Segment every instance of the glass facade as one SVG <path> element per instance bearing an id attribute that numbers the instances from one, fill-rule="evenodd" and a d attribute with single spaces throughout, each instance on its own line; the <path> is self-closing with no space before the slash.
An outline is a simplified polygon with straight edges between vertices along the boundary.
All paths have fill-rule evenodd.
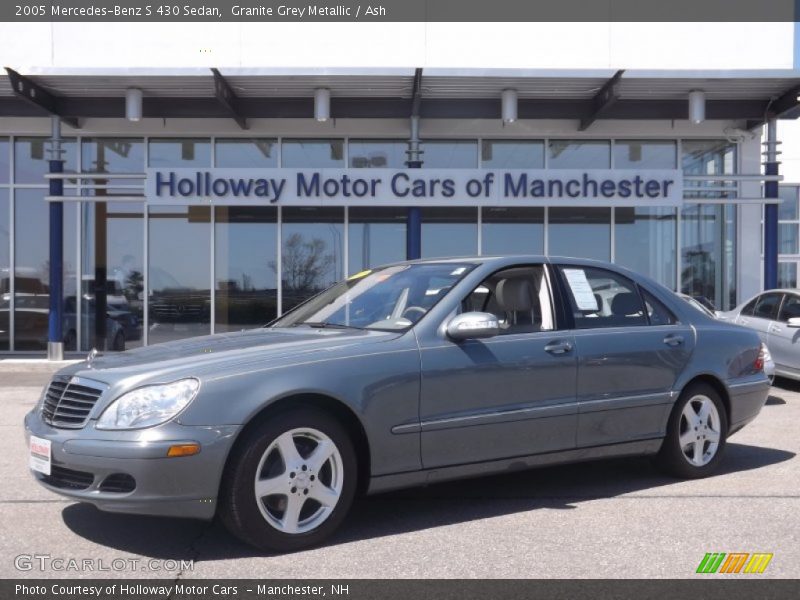
<path id="1" fill-rule="evenodd" d="M 405 259 L 407 208 L 387 206 L 340 207 L 332 206 L 150 206 L 114 198 L 128 193 L 129 180 L 114 178 L 114 173 L 141 173 L 145 167 L 248 168 L 405 168 L 405 140 L 352 138 L 310 139 L 177 137 L 151 138 L 89 136 L 64 141 L 65 170 L 110 174 L 90 185 L 67 181 L 67 192 L 95 197 L 96 202 L 65 203 L 64 340 L 68 350 L 121 349 L 216 332 L 232 331 L 263 325 L 339 279 L 377 265 Z M 422 247 L 423 257 L 510 254 L 569 255 L 611 260 L 726 309 L 736 302 L 736 205 L 702 203 L 707 199 L 734 198 L 738 189 L 735 181 L 686 182 L 687 200 L 680 209 L 655 206 L 630 208 L 576 207 L 422 207 Z M 0 137 L 0 351 L 42 352 L 46 349 L 48 301 L 48 217 L 45 174 L 50 156 L 46 137 Z M 725 140 L 639 140 L 453 139 L 423 141 L 423 168 L 574 169 L 596 168 L 649 169 L 682 168 L 686 174 L 735 174 L 738 148 Z M 797 187 L 784 186 L 780 211 L 780 284 L 795 286 L 800 258 L 800 210 Z"/>
<path id="2" fill-rule="evenodd" d="M 148 227 L 149 238 L 148 291 L 149 327 L 149 344 L 202 335 L 210 334 L 211 312 L 210 274 L 211 210 L 205 206 L 177 207 L 166 206 L 150 208 Z"/>
<path id="3" fill-rule="evenodd" d="M 543 207 L 518 207 L 514 208 L 502 207 L 488 207 L 482 209 L 482 244 L 481 253 L 485 255 L 502 254 L 544 254 L 544 215 L 545 211 Z"/>
<path id="4" fill-rule="evenodd" d="M 797 282 L 798 262 L 800 262 L 800 237 L 798 229 L 800 228 L 800 211 L 798 205 L 800 201 L 800 186 L 794 185 L 783 185 L 778 188 L 781 201 L 778 208 L 778 250 L 779 254 L 778 277 L 778 288 L 797 288 Z M 763 222 L 762 224 L 762 240 L 763 238 Z"/>
<path id="5" fill-rule="evenodd" d="M 676 272 L 677 226 L 677 209 L 666 207 L 617 207 L 614 213 L 615 250 L 613 259 L 616 263 L 648 276 L 673 289 L 675 288 Z"/>
<path id="6" fill-rule="evenodd" d="M 340 207 L 287 207 L 283 209 L 281 260 L 282 309 L 284 313 L 344 277 L 343 245 L 344 229 L 344 209 Z"/>
<path id="7" fill-rule="evenodd" d="M 611 232 L 611 215 L 612 209 L 603 207 L 582 207 L 577 209 L 570 207 L 554 207 L 549 210 L 548 232 L 549 240 L 548 254 L 558 256 L 569 256 L 610 260 Z"/>
<path id="8" fill-rule="evenodd" d="M 215 332 L 233 331 L 260 326 L 272 321 L 278 316 L 277 275 L 277 207 L 216 207 L 214 228 L 215 294 Z"/>
<path id="9" fill-rule="evenodd" d="M 406 256 L 406 229 L 407 209 L 392 207 L 351 207 L 349 211 L 348 226 L 348 274 L 355 274 L 370 267 L 404 260 Z"/>
<path id="10" fill-rule="evenodd" d="M 10 349 L 10 314 L 11 274 L 10 265 L 11 234 L 9 189 L 0 188 L 0 351 L 6 351 Z"/>

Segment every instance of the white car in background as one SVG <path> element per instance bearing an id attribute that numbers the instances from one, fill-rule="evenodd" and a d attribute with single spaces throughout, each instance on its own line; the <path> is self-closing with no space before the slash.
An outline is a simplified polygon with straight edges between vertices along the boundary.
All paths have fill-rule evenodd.
<path id="1" fill-rule="evenodd" d="M 800 381 L 800 289 L 775 289 L 764 291 L 733 309 L 719 314 L 720 319 L 732 322 L 757 331 L 763 342 L 768 346 L 775 365 L 775 375 Z"/>

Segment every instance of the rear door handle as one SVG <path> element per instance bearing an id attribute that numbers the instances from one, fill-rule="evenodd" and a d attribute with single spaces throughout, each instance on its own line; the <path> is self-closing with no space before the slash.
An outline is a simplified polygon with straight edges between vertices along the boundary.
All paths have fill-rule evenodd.
<path id="1" fill-rule="evenodd" d="M 557 342 L 552 342 L 548 344 L 544 347 L 544 350 L 549 353 L 555 355 L 564 354 L 570 352 L 572 349 L 572 344 L 567 341 L 561 341 Z"/>
<path id="2" fill-rule="evenodd" d="M 743 325 L 747 325 L 749 321 L 747 319 L 741 318 L 738 321 L 739 324 Z"/>
<path id="3" fill-rule="evenodd" d="M 779 326 L 775 325 L 772 325 L 770 329 L 771 332 L 779 332 L 782 330 Z"/>
<path id="4" fill-rule="evenodd" d="M 670 334 L 666 336 L 663 340 L 663 344 L 674 347 L 683 344 L 684 340 L 683 336 Z"/>

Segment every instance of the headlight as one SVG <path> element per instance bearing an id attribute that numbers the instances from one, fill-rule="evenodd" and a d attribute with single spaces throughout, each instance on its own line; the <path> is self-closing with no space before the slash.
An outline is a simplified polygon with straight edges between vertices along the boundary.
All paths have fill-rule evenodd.
<path id="1" fill-rule="evenodd" d="M 150 427 L 163 423 L 174 417 L 190 403 L 196 395 L 200 385 L 199 380 L 189 378 L 163 385 L 155 385 L 138 388 L 121 396 L 111 403 L 102 414 L 95 427 L 99 429 L 136 429 Z"/>

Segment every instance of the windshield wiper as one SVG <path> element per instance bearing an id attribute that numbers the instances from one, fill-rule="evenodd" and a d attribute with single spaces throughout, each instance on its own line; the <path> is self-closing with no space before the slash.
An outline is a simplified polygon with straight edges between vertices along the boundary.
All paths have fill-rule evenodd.
<path id="1" fill-rule="evenodd" d="M 305 325 L 311 327 L 325 329 L 323 328 L 342 329 L 354 329 L 361 330 L 365 328 L 351 325 L 322 321 L 318 322 L 306 321 L 304 322 L 295 323 L 293 326 Z"/>

